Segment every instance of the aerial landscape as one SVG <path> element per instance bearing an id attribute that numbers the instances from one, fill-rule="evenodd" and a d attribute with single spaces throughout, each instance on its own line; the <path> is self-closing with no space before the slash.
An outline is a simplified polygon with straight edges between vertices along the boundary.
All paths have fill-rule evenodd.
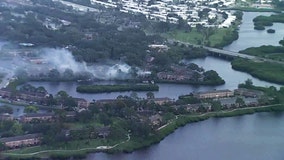
<path id="1" fill-rule="evenodd" d="M 282 160 L 284 156 L 282 149 L 284 145 L 283 133 L 284 127 L 284 0 L 95 0 L 0 0 L 0 159 L 14 160 L 45 159 L 126 160 L 218 159 L 245 160 Z"/>

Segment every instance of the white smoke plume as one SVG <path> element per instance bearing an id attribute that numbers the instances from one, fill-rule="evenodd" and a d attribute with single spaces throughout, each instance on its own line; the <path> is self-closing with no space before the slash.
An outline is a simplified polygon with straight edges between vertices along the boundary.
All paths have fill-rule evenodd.
<path id="1" fill-rule="evenodd" d="M 92 73 L 95 78 L 100 79 L 108 80 L 109 79 L 122 79 L 129 78 L 130 75 L 128 75 L 130 71 L 131 67 L 127 64 L 123 63 L 108 62 L 108 64 L 92 64 L 88 65 L 84 62 L 77 62 L 74 58 L 71 52 L 65 49 L 43 49 L 41 52 L 41 56 L 40 56 L 49 66 L 53 67 L 59 71 L 59 72 L 63 72 L 67 69 L 71 69 L 74 73 L 87 72 Z"/>
<path id="2" fill-rule="evenodd" d="M 65 49 L 56 49 L 52 48 L 34 49 L 32 47 L 32 53 L 23 53 L 15 48 L 15 51 L 9 47 L 8 52 L 5 46 L 6 42 L 0 43 L 0 73 L 6 73 L 9 77 L 5 78 L 8 80 L 19 70 L 25 70 L 29 75 L 47 74 L 52 69 L 57 69 L 62 74 L 66 69 L 70 69 L 76 74 L 87 72 L 92 74 L 94 78 L 99 79 L 105 80 L 116 79 L 122 79 L 131 78 L 131 67 L 125 63 L 119 62 L 108 61 L 108 63 L 87 64 L 84 62 L 77 62 L 74 58 L 71 52 Z"/>
<path id="3" fill-rule="evenodd" d="M 45 62 L 50 65 L 49 66 L 53 67 L 59 71 L 59 72 L 63 72 L 67 69 L 70 69 L 74 71 L 72 72 L 77 72 L 88 71 L 88 69 L 86 65 L 86 63 L 82 63 L 76 62 L 72 54 L 68 50 L 64 49 L 54 49 L 46 48 L 40 51 L 40 58 L 42 58 L 44 62 Z"/>

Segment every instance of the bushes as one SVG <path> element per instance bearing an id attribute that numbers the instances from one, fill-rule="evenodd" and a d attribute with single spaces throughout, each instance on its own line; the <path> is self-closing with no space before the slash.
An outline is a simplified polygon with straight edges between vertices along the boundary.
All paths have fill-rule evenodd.
<path id="1" fill-rule="evenodd" d="M 263 46 L 258 47 L 254 47 L 248 48 L 244 50 L 240 51 L 240 53 L 256 56 L 262 57 L 263 56 L 268 56 L 269 54 L 282 53 L 284 52 L 284 47 L 280 46 L 263 45 Z M 284 55 L 283 56 L 284 58 Z"/>
<path id="2" fill-rule="evenodd" d="M 254 28 L 256 30 L 265 30 L 265 27 L 261 25 L 255 25 Z"/>
<path id="3" fill-rule="evenodd" d="M 242 71 L 247 72 L 253 76 L 257 77 L 257 78 L 271 82 L 282 84 L 284 84 L 284 75 L 283 71 L 284 69 L 284 65 L 275 63 L 265 62 L 255 62 L 250 60 L 240 59 L 234 59 L 236 60 L 232 61 L 232 67 L 233 69 Z"/>
<path id="4" fill-rule="evenodd" d="M 148 85 L 144 84 L 142 85 L 138 85 L 134 84 L 132 85 L 82 85 L 77 87 L 76 90 L 77 92 L 84 93 L 94 93 L 111 92 L 115 92 L 132 91 L 158 91 L 160 86 L 152 84 Z"/>
<path id="5" fill-rule="evenodd" d="M 269 29 L 268 28 L 267 33 L 275 33 L 275 30 L 273 29 Z"/>
<path id="6" fill-rule="evenodd" d="M 274 25 L 272 24 L 276 22 L 280 23 L 284 23 L 284 14 L 282 13 L 283 14 L 279 14 L 268 16 L 259 16 L 253 19 L 254 25 L 255 25 L 254 29 L 260 30 L 264 30 L 264 26 L 270 26 Z"/>

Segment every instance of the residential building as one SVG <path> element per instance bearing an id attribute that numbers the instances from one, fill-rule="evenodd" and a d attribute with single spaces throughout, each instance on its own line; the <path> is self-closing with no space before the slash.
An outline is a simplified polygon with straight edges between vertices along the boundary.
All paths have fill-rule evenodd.
<path id="1" fill-rule="evenodd" d="M 97 135 L 102 138 L 105 138 L 109 136 L 110 132 L 110 127 L 100 127 L 102 128 L 98 128 L 97 131 Z"/>
<path id="2" fill-rule="evenodd" d="M 152 125 L 155 126 L 159 126 L 161 124 L 162 120 L 162 116 L 158 114 L 157 114 L 150 116 L 149 119 Z"/>
<path id="3" fill-rule="evenodd" d="M 54 121 L 55 119 L 55 114 L 53 113 L 30 113 L 26 114 L 20 117 L 21 122 L 27 123 L 31 122 L 35 120 L 42 121 Z"/>
<path id="4" fill-rule="evenodd" d="M 202 92 L 194 93 L 193 96 L 200 99 L 213 98 L 217 98 L 230 97 L 234 95 L 234 92 L 229 90 L 216 90 L 212 91 Z"/>
<path id="5" fill-rule="evenodd" d="M 151 102 L 155 102 L 153 103 L 161 105 L 168 103 L 173 102 L 173 100 L 167 97 L 164 97 L 160 98 L 156 98 L 148 100 Z"/>
<path id="6" fill-rule="evenodd" d="M 12 91 L 10 89 L 6 88 L 1 88 L 0 91 L 0 96 L 3 98 L 7 97 L 11 97 L 12 93 Z"/>
<path id="7" fill-rule="evenodd" d="M 106 104 L 114 103 L 118 101 L 117 99 L 103 99 L 95 101 L 96 103 L 101 105 Z"/>
<path id="8" fill-rule="evenodd" d="M 77 107 L 80 108 L 88 108 L 89 106 L 89 102 L 86 100 L 82 98 L 74 98 L 75 102 L 77 103 Z"/>
<path id="9" fill-rule="evenodd" d="M 249 89 L 243 88 L 237 88 L 239 89 L 235 89 L 234 92 L 236 95 L 239 95 L 247 97 L 255 97 L 253 98 L 259 97 L 265 94 L 261 91 Z"/>
<path id="10" fill-rule="evenodd" d="M 41 138 L 40 134 L 28 134 L 26 135 L 12 137 L 2 138 L 1 137 L 0 142 L 3 143 L 6 147 L 11 148 L 16 148 L 24 146 L 31 146 L 40 144 L 41 140 Z"/>

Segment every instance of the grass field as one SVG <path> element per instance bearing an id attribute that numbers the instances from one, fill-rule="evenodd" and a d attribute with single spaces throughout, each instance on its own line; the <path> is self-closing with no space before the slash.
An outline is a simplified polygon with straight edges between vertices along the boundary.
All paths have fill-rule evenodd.
<path id="1" fill-rule="evenodd" d="M 178 30 L 170 32 L 164 35 L 168 38 L 171 38 L 185 42 L 191 43 L 194 44 L 201 44 L 201 43 L 203 39 L 203 35 L 201 33 L 197 32 L 196 28 L 193 28 L 191 32 L 187 32 Z"/>
<path id="2" fill-rule="evenodd" d="M 234 59 L 236 60 L 232 61 L 232 68 L 238 70 L 246 72 L 250 74 L 255 77 L 259 78 L 259 79 L 271 82 L 282 84 L 284 84 L 284 65 L 276 63 L 266 62 L 255 62 L 251 60 L 241 59 Z"/>
<path id="3" fill-rule="evenodd" d="M 233 36 L 235 29 L 234 27 L 229 27 L 231 28 L 207 28 L 202 31 L 198 32 L 196 28 L 191 28 L 193 29 L 189 32 L 178 30 L 172 31 L 165 34 L 163 35 L 167 38 L 175 39 L 181 41 L 191 43 L 191 44 L 204 45 L 212 47 L 220 47 L 224 46 L 233 41 L 234 41 L 234 36 Z"/>

